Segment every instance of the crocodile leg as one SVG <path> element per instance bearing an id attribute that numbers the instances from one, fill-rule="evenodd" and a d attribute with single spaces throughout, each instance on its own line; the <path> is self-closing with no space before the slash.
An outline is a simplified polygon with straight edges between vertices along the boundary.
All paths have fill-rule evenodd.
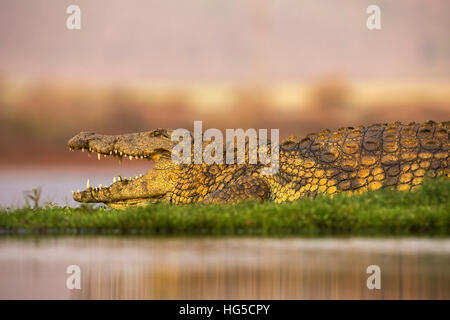
<path id="1" fill-rule="evenodd" d="M 242 176 L 225 187 L 223 189 L 217 190 L 207 195 L 200 203 L 205 204 L 215 204 L 234 203 L 245 200 L 250 200 L 263 201 L 269 199 L 269 187 L 261 178 L 252 176 Z"/>

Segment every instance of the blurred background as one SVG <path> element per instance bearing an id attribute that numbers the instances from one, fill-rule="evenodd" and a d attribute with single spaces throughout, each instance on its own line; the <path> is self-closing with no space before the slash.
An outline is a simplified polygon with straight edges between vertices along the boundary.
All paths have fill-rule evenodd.
<path id="1" fill-rule="evenodd" d="M 94 176 L 94 184 L 109 184 L 113 175 L 144 172 L 151 166 L 141 161 L 126 162 L 121 166 L 111 160 L 89 159 L 86 154 L 70 153 L 66 145 L 68 139 L 82 130 L 112 134 L 143 131 L 160 127 L 192 129 L 194 120 L 203 120 L 203 128 L 279 128 L 281 137 L 305 134 L 323 129 L 391 121 L 450 120 L 450 1 L 441 0 L 363 1 L 238 0 L 218 1 L 205 0 L 149 1 L 78 0 L 64 1 L 42 0 L 0 0 L 0 151 L 0 206 L 20 205 L 24 191 L 41 185 L 48 201 L 72 204 L 70 190 L 84 187 L 86 178 Z M 66 29 L 66 7 L 76 3 L 81 9 L 81 30 Z M 368 30 L 366 7 L 375 3 L 381 7 L 381 30 Z"/>

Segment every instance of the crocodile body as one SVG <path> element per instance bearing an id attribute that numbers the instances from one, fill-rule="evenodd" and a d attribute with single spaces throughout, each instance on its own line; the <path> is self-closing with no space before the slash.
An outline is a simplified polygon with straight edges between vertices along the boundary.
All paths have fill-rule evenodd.
<path id="1" fill-rule="evenodd" d="M 295 200 L 304 197 L 314 197 L 320 194 L 333 195 L 340 192 L 358 193 L 387 187 L 405 191 L 413 189 L 421 183 L 425 177 L 448 176 L 449 132 L 450 122 L 430 122 L 403 124 L 399 122 L 366 126 L 342 128 L 334 132 L 325 130 L 317 134 L 310 134 L 304 137 L 291 137 L 279 144 L 279 171 L 272 175 L 264 175 L 260 174 L 261 164 L 248 164 L 248 156 L 246 164 L 174 164 L 169 156 L 175 143 L 170 140 L 170 131 L 162 129 L 143 133 L 114 136 L 99 135 L 92 133 L 81 133 L 68 141 L 71 149 L 87 149 L 101 154 L 134 157 L 150 159 L 155 161 L 155 167 L 141 178 L 117 181 L 110 186 L 101 189 L 91 188 L 74 194 L 74 199 L 81 202 L 102 202 L 117 208 L 126 206 L 162 202 L 177 204 L 200 203 L 226 203 L 247 200 L 269 200 L 279 203 Z"/>

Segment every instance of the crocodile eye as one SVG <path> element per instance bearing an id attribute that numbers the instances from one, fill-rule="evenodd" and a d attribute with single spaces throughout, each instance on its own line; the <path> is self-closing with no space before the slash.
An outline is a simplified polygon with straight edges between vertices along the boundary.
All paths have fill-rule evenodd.
<path id="1" fill-rule="evenodd" d="M 151 136 L 156 137 L 162 137 L 169 138 L 169 134 L 168 134 L 167 130 L 163 129 L 157 129 L 153 131 L 150 134 Z"/>

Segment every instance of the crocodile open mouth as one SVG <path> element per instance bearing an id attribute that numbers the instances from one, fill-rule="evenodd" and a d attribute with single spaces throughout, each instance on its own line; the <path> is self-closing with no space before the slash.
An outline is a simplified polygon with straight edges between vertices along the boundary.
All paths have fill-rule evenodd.
<path id="1" fill-rule="evenodd" d="M 108 186 L 100 184 L 97 186 L 92 186 L 89 178 L 87 181 L 85 190 L 72 191 L 74 199 L 79 202 L 101 202 L 110 204 L 114 204 L 126 206 L 135 205 L 140 205 L 157 202 L 165 194 L 155 194 L 151 195 L 147 194 L 141 194 L 141 197 L 133 197 L 131 193 L 136 193 L 134 192 L 124 192 L 124 190 L 136 191 L 136 189 L 142 189 L 142 182 L 144 182 L 144 176 L 141 172 L 141 174 L 129 177 L 124 177 L 120 175 L 112 177 L 112 183 Z M 152 155 L 136 155 L 128 154 L 115 150 L 111 150 L 108 154 L 100 152 L 92 148 L 85 149 L 81 148 L 82 153 L 86 151 L 90 157 L 92 153 L 97 153 L 97 157 L 99 161 L 102 157 L 114 157 L 121 163 L 124 156 L 130 160 L 137 159 L 143 159 L 152 160 Z M 69 149 L 74 152 L 74 147 Z"/>
<path id="2" fill-rule="evenodd" d="M 155 167 L 146 173 L 137 175 L 133 177 L 124 177 L 120 175 L 112 178 L 113 183 L 108 186 L 99 185 L 97 186 L 92 186 L 88 178 L 85 190 L 72 191 L 74 201 L 86 203 L 104 203 L 112 207 L 119 207 L 151 204 L 159 202 L 164 198 L 166 191 L 162 186 L 160 174 L 164 171 Z M 117 136 L 98 135 L 94 133 L 81 133 L 71 139 L 68 144 L 71 151 L 80 150 L 88 153 L 89 157 L 94 153 L 99 160 L 103 157 L 115 157 L 121 164 L 124 157 L 130 160 L 137 159 L 148 160 L 156 162 L 164 158 L 170 157 L 169 151 L 159 145 L 151 148 L 144 148 L 133 141 L 137 134 L 132 134 Z"/>

